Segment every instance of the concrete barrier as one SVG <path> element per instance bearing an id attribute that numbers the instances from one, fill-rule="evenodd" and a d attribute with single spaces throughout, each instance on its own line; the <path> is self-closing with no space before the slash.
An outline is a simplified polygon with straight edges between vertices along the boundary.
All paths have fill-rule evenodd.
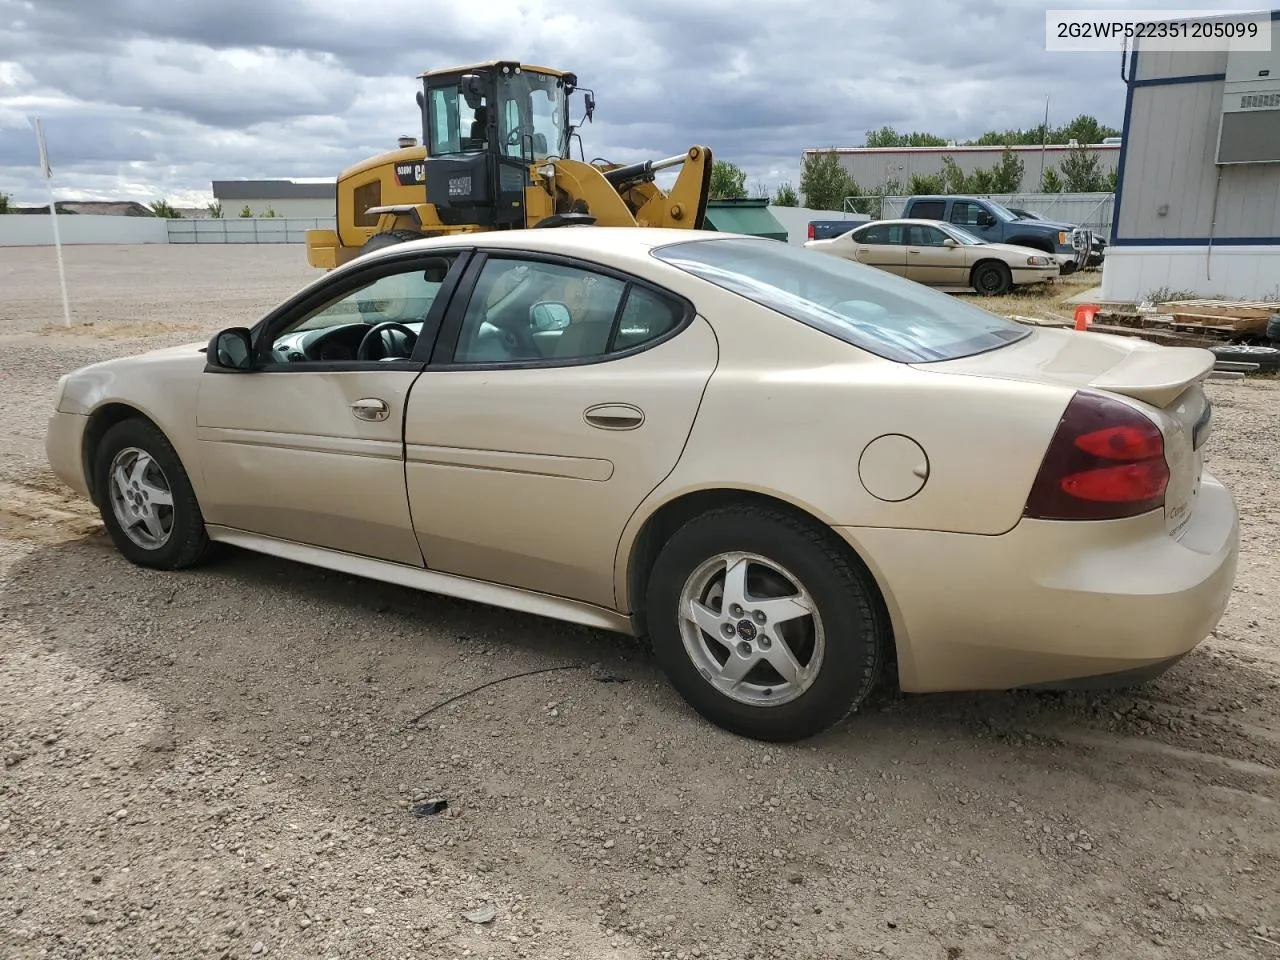
<path id="1" fill-rule="evenodd" d="M 57 219 L 61 242 L 65 245 L 104 244 L 133 244 L 168 243 L 167 221 L 159 218 L 76 214 L 60 214 Z M 46 214 L 0 214 L 0 246 L 54 245 L 52 217 Z"/>

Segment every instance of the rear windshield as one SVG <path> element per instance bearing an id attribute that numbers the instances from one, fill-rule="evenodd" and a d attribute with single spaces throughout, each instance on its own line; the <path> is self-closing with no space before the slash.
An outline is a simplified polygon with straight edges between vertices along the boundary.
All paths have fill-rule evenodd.
<path id="1" fill-rule="evenodd" d="M 988 351 L 1030 335 L 1027 327 L 883 270 L 764 238 L 725 238 L 685 241 L 653 249 L 654 256 L 685 271 L 885 359 L 909 363 L 949 360 Z"/>

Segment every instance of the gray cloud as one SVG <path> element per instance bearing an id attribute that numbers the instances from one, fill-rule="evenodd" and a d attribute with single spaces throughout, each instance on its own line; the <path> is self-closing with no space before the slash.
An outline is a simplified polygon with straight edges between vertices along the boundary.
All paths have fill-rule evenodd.
<path id="1" fill-rule="evenodd" d="M 1049 7 L 1132 7 L 1109 0 L 965 0 L 847 0 L 826 4 L 780 4 L 773 0 L 604 0 L 568 8 L 545 0 L 483 0 L 470 4 L 425 0 L 364 0 L 357 4 L 300 0 L 0 0 L 0 159 L 0 188 L 24 202 L 43 200 L 28 115 L 43 115 L 60 194 L 199 202 L 213 179 L 334 175 L 343 167 L 391 145 L 400 133 L 421 133 L 413 96 L 422 70 L 503 56 L 573 70 L 598 96 L 597 120 L 582 130 L 587 155 L 624 161 L 667 155 L 699 142 L 748 169 L 749 182 L 798 181 L 800 152 L 808 146 L 859 145 L 868 130 L 887 125 L 964 139 L 988 129 L 1036 124 L 1048 93 L 1054 122 L 1086 112 L 1118 127 L 1125 99 L 1116 54 L 1063 54 L 1044 51 L 1044 10 Z M 1209 0 L 1196 7 L 1229 7 L 1225 0 Z"/>

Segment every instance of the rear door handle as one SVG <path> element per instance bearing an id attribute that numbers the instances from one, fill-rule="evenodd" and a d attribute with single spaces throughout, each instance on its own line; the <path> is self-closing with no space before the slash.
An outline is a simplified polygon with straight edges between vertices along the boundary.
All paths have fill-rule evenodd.
<path id="1" fill-rule="evenodd" d="M 365 398 L 351 403 L 351 410 L 356 418 L 368 421 L 385 421 L 389 415 L 389 406 L 385 401 L 375 398 Z"/>
<path id="2" fill-rule="evenodd" d="M 628 430 L 638 428 L 644 421 L 644 414 L 641 409 L 629 404 L 598 404 L 587 409 L 584 413 L 584 420 L 590 425 L 601 429 L 618 430 Z"/>

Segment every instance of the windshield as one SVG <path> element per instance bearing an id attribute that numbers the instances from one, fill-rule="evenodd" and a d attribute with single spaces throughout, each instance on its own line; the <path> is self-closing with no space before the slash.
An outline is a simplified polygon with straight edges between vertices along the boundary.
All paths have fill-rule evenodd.
<path id="1" fill-rule="evenodd" d="M 679 242 L 655 249 L 652 255 L 689 273 L 882 358 L 907 363 L 949 360 L 993 349 L 1030 335 L 1028 328 L 904 278 L 845 259 L 762 238 L 725 238 Z"/>
<path id="2" fill-rule="evenodd" d="M 1007 220 L 1015 220 L 1020 219 L 1010 209 L 995 201 L 989 198 L 984 198 L 984 201 L 997 216 Z"/>
<path id="3" fill-rule="evenodd" d="M 967 245 L 981 245 L 987 242 L 964 228 L 954 224 L 948 223 L 947 226 L 952 235 L 961 242 Z"/>
<path id="4" fill-rule="evenodd" d="M 551 156 L 562 158 L 568 153 L 567 120 L 567 100 L 562 81 L 556 76 L 523 70 L 519 73 L 501 77 L 498 84 L 499 116 L 499 143 L 501 152 L 508 157 L 528 157 L 531 152 L 533 161 L 542 161 Z"/>

